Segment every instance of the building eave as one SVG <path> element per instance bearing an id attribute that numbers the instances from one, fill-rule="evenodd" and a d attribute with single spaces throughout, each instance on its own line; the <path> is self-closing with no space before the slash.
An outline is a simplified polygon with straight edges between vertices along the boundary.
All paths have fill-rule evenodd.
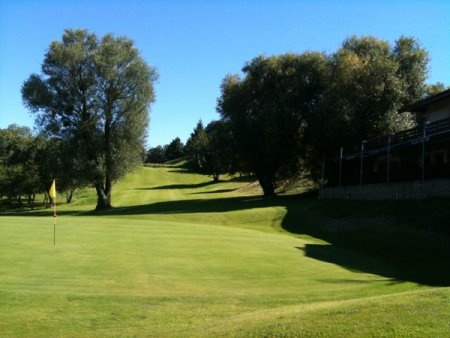
<path id="1" fill-rule="evenodd" d="M 423 113 L 427 111 L 427 109 L 430 105 L 443 100 L 450 98 L 450 89 L 444 91 L 434 95 L 427 97 L 426 98 L 409 105 L 404 106 L 400 111 L 400 113 L 406 112 L 419 113 Z"/>

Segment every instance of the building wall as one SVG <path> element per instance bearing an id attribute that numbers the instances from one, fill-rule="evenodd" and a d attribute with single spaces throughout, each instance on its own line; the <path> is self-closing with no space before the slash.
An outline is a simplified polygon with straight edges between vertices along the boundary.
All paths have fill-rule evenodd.
<path id="1" fill-rule="evenodd" d="M 450 98 L 435 103 L 430 105 L 427 110 L 426 117 L 427 121 L 434 122 L 442 119 L 449 118 L 450 118 Z"/>
<path id="2" fill-rule="evenodd" d="M 421 199 L 433 197 L 450 197 L 450 179 L 434 179 L 436 180 L 403 182 L 384 184 L 374 184 L 347 186 L 335 187 L 326 187 L 319 190 L 319 199 L 342 199 L 365 200 L 407 199 Z"/>

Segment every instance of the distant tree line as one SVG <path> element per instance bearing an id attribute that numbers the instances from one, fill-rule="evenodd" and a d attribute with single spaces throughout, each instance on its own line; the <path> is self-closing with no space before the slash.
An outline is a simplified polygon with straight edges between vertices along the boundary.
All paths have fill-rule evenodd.
<path id="1" fill-rule="evenodd" d="M 35 195 L 45 190 L 47 182 L 43 177 L 46 165 L 45 155 L 48 145 L 44 138 L 35 138 L 29 128 L 12 125 L 5 129 L 0 129 L 0 200 L 5 198 L 9 205 L 13 205 L 22 206 L 26 204 L 30 207 L 34 207 Z"/>
<path id="2" fill-rule="evenodd" d="M 71 202 L 75 189 L 86 186 L 86 182 L 80 174 L 76 159 L 72 156 L 70 147 L 61 140 L 51 139 L 40 133 L 36 135 L 27 127 L 21 127 L 14 124 L 0 130 L 0 200 L 9 207 L 26 207 L 34 208 L 36 194 L 45 194 L 44 204 L 52 203 L 51 197 L 47 193 L 53 179 L 57 178 L 57 187 L 59 192 L 63 192 L 67 203 Z"/>
<path id="3" fill-rule="evenodd" d="M 159 145 L 155 147 L 149 149 L 146 154 L 145 162 L 147 163 L 162 164 L 166 162 L 181 158 L 185 155 L 185 147 L 181 141 L 179 137 L 174 138 L 169 144 L 163 146 Z"/>

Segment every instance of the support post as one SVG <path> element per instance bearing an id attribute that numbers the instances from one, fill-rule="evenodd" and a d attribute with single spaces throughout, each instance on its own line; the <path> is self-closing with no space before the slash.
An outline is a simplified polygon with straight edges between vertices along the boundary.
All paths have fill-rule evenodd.
<path id="1" fill-rule="evenodd" d="M 341 147 L 340 150 L 339 168 L 338 187 L 339 186 L 343 185 L 342 184 L 342 168 L 343 152 L 343 147 Z"/>
<path id="2" fill-rule="evenodd" d="M 361 147 L 360 162 L 360 185 L 364 184 L 363 183 L 363 159 L 365 147 L 365 145 L 367 142 L 367 140 L 363 140 L 361 143 Z"/>
<path id="3" fill-rule="evenodd" d="M 422 147 L 422 164 L 421 181 L 423 182 L 425 179 L 425 158 L 426 148 L 427 126 L 431 123 L 428 121 L 426 121 L 423 126 L 423 130 Z"/>
<path id="4" fill-rule="evenodd" d="M 386 183 L 389 183 L 390 177 L 390 168 L 391 150 L 391 138 L 392 134 L 388 135 L 387 155 L 387 160 L 386 177 Z"/>

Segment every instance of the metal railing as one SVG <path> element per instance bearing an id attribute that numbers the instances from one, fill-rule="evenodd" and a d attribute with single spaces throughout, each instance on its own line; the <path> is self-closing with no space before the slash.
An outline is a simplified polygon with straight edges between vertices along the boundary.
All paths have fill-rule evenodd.
<path id="1" fill-rule="evenodd" d="M 422 144 L 424 137 L 428 138 L 445 133 L 450 132 L 450 118 L 446 118 L 438 121 L 426 123 L 417 127 L 396 133 L 391 135 L 387 135 L 365 141 L 364 141 L 364 151 L 365 155 L 372 155 L 383 152 L 386 152 L 388 147 L 392 148 L 396 146 Z M 360 145 L 344 149 L 343 148 L 342 156 L 343 158 L 350 159 L 360 156 Z M 337 156 L 338 159 L 341 155 L 341 152 L 339 149 Z"/>

